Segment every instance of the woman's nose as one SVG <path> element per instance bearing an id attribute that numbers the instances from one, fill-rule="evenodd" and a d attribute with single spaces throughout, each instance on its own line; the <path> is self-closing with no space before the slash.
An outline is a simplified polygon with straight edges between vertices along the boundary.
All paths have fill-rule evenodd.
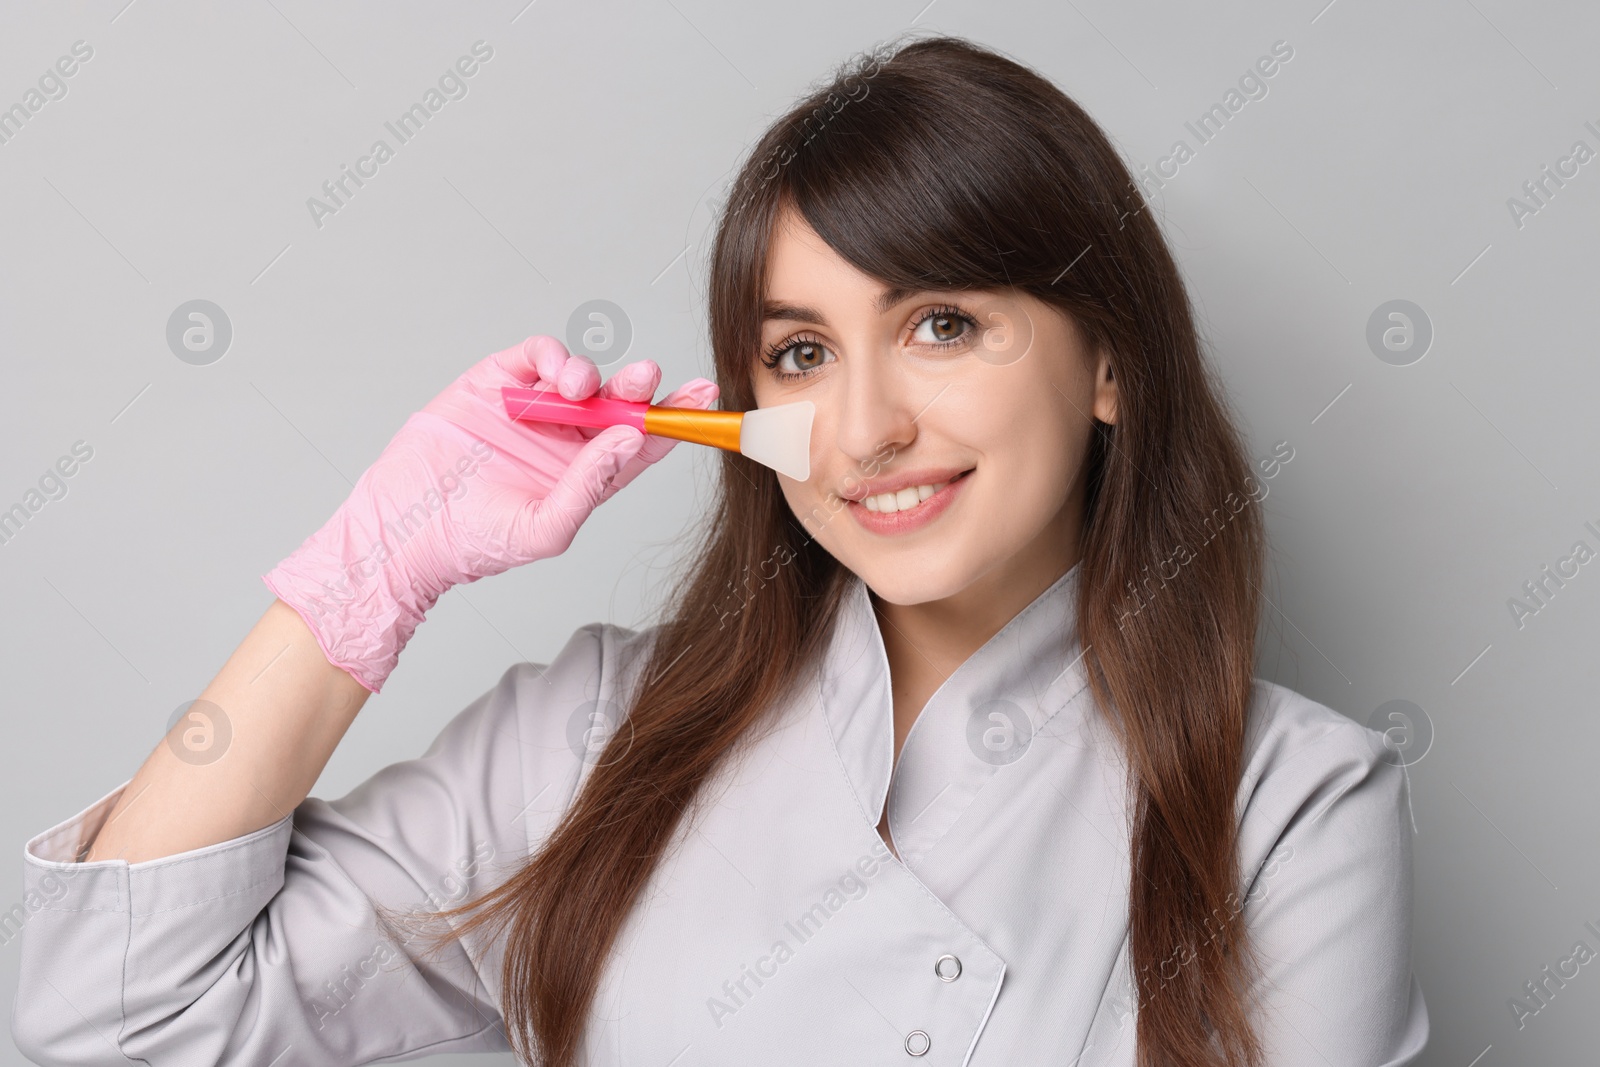
<path id="1" fill-rule="evenodd" d="M 841 452 L 860 463 L 871 461 L 881 466 L 885 449 L 901 450 L 910 444 L 916 433 L 917 405 L 903 376 L 895 373 L 889 353 L 873 351 L 864 359 L 857 359 L 847 374 L 837 416 L 836 445 Z"/>

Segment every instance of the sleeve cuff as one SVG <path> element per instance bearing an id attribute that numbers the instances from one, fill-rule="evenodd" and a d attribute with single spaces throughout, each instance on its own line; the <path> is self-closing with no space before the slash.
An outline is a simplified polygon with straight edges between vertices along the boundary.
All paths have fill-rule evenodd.
<path id="1" fill-rule="evenodd" d="M 240 895 L 257 886 L 282 879 L 289 838 L 294 829 L 292 812 L 272 824 L 235 838 L 183 852 L 133 863 L 115 857 L 83 863 L 81 859 L 132 778 L 73 816 L 28 840 L 23 853 L 27 905 L 35 911 L 128 911 L 130 899 L 137 899 L 136 913 L 144 914 L 184 907 L 223 897 Z"/>
<path id="2" fill-rule="evenodd" d="M 70 864 L 78 864 L 87 850 L 87 845 L 99 831 L 126 786 L 131 782 L 131 778 L 77 814 L 30 839 L 25 846 L 27 860 L 53 868 Z M 108 861 L 97 861 L 96 866 Z"/>

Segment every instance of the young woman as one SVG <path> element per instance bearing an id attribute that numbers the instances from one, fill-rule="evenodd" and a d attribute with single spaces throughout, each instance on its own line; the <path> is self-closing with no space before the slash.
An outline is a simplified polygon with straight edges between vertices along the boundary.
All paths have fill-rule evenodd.
<path id="1" fill-rule="evenodd" d="M 661 372 L 648 360 L 626 365 L 602 387 L 595 365 L 541 336 L 482 360 L 408 421 L 329 523 L 265 577 L 277 599 L 168 739 L 126 784 L 27 844 L 30 902 L 13 1035 L 37 1063 L 350 1064 L 506 1048 L 550 1067 L 603 1064 L 1292 1065 L 1410 1063 L 1427 1041 L 1427 1009 L 1410 967 L 1411 846 L 1405 778 L 1377 734 L 1286 688 L 1252 678 L 1262 566 L 1261 486 L 1204 362 L 1179 271 L 1126 168 L 1092 119 L 1041 76 L 964 40 L 932 37 L 850 65 L 771 127 L 734 182 L 711 259 L 710 322 L 717 384 L 696 380 L 661 403 L 742 410 L 804 399 L 816 404 L 810 479 L 800 483 L 727 452 L 703 542 L 660 623 L 637 630 L 591 623 L 545 665 L 519 664 L 449 723 L 424 757 L 386 768 L 340 801 L 306 796 L 367 694 L 378 691 L 421 617 L 447 588 L 563 552 L 588 514 L 673 445 L 622 427 L 600 432 L 508 421 L 498 387 L 539 382 L 568 396 L 654 397 Z M 220 759 L 188 740 L 225 726 L 231 735 Z"/>

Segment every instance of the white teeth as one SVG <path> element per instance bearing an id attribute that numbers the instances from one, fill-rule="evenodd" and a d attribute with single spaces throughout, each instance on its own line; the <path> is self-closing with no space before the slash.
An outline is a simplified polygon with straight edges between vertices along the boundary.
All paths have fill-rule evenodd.
<path id="1" fill-rule="evenodd" d="M 905 488 L 893 493 L 884 493 L 866 497 L 861 501 L 869 511 L 889 513 L 906 510 L 916 506 L 949 484 L 948 480 L 936 483 Z"/>

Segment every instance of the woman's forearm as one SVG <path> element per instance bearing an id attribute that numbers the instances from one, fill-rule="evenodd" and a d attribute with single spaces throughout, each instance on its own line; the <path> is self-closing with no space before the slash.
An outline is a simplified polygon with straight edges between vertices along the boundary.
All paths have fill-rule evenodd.
<path id="1" fill-rule="evenodd" d="M 121 858 L 131 863 L 176 854 L 237 837 L 278 821 L 306 797 L 370 692 L 349 674 L 329 662 L 299 614 L 276 598 L 190 710 L 207 715 L 206 702 L 221 709 L 227 727 L 215 722 L 208 737 L 202 721 L 182 716 L 129 782 L 95 838 L 86 860 Z"/>
<path id="2" fill-rule="evenodd" d="M 503 403 L 504 388 L 538 386 L 577 402 L 602 389 L 597 365 L 546 334 L 480 359 L 403 425 L 329 520 L 262 578 L 278 597 L 117 799 L 84 858 L 142 862 L 227 841 L 277 822 L 303 802 L 370 692 L 380 690 L 411 634 L 446 589 L 561 554 L 592 511 L 671 449 L 675 441 L 620 424 L 590 433 L 526 423 L 513 426 Z M 651 401 L 661 378 L 659 366 L 647 360 L 628 364 L 606 384 L 604 396 L 623 401 Z M 696 379 L 667 395 L 660 406 L 710 408 L 719 390 L 710 380 Z M 209 704 L 228 729 L 207 737 Z M 389 539 L 404 529 L 404 547 L 397 551 Z M 354 595 L 326 593 L 357 584 Z M 308 610 L 309 627 L 294 606 Z"/>

